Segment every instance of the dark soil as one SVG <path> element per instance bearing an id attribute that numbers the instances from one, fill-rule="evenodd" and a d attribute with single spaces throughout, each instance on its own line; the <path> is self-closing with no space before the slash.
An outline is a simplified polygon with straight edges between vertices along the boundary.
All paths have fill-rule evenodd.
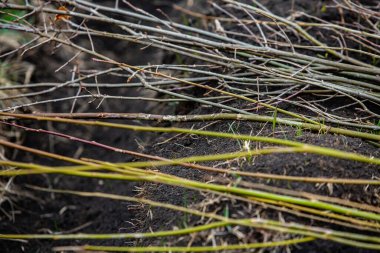
<path id="1" fill-rule="evenodd" d="M 130 203 L 94 198 L 86 198 L 63 194 L 44 193 L 32 190 L 34 198 L 25 198 L 10 206 L 6 204 L 0 207 L 9 212 L 14 211 L 15 220 L 0 215 L 0 233 L 29 233 L 74 232 L 90 233 L 144 232 L 178 228 L 201 223 L 198 218 L 158 208 L 150 209 Z M 221 215 L 227 207 L 232 218 L 246 217 L 261 218 L 299 222 L 303 224 L 343 230 L 340 226 L 300 217 L 292 213 L 274 210 L 264 205 L 253 204 L 249 205 L 236 201 L 231 202 L 219 196 L 166 185 L 140 184 L 122 181 L 104 180 L 48 175 L 50 176 L 31 176 L 15 178 L 14 184 L 83 191 L 95 191 L 132 196 L 137 194 L 153 200 L 185 206 L 204 207 L 206 211 L 216 210 Z M 243 142 L 235 140 L 188 136 L 180 136 L 162 145 L 156 144 L 173 136 L 165 135 L 138 134 L 120 130 L 100 128 L 89 128 L 58 124 L 33 123 L 27 123 L 30 127 L 50 129 L 121 148 L 141 151 L 163 157 L 170 158 L 231 152 L 241 150 Z M 309 177 L 364 178 L 380 177 L 379 167 L 322 156 L 301 154 L 279 154 L 259 157 L 254 157 L 252 161 L 245 159 L 236 160 L 227 165 L 245 171 Z M 179 126 L 215 131 L 255 135 L 272 136 L 376 157 L 380 157 L 380 150 L 368 143 L 358 139 L 323 133 L 300 132 L 294 128 L 278 125 L 273 133 L 272 125 L 251 122 L 231 121 L 230 122 L 200 123 L 186 123 Z M 348 185 L 319 185 L 243 178 L 242 187 L 246 182 L 259 189 L 264 185 L 340 198 L 380 207 L 380 188 Z M 48 138 L 44 134 L 26 133 L 24 145 L 65 155 L 89 158 L 113 162 L 125 162 L 135 160 L 130 156 L 120 154 L 54 137 Z M 25 252 L 48 253 L 53 246 L 93 244 L 100 245 L 130 246 L 135 245 L 162 245 L 168 241 L 157 240 L 59 241 L 38 240 L 22 241 L 0 241 L 0 252 L 9 253 Z M 177 176 L 206 182 L 212 180 L 216 183 L 236 182 L 237 178 L 176 166 L 167 166 L 159 169 Z M 66 80 L 68 71 L 57 77 L 46 75 L 43 66 L 49 66 L 53 71 L 70 57 L 57 53 L 57 58 L 47 57 L 37 61 L 36 56 L 30 55 L 28 59 L 37 65 L 36 82 Z M 325 241 L 319 240 L 292 248 L 290 252 L 335 252 L 372 252 Z M 102 104 L 103 111 L 118 112 L 157 112 L 155 105 L 142 102 L 106 101 Z M 152 59 L 152 53 L 158 56 L 154 58 L 158 63 L 165 57 L 162 52 L 151 48 L 141 51 L 128 45 L 128 52 L 139 52 L 134 55 L 129 54 L 125 56 L 128 62 L 134 64 L 143 64 Z M 239 228 L 238 232 L 246 234 L 244 242 L 253 242 L 265 239 L 269 240 L 284 239 L 281 234 Z M 207 233 L 201 233 L 195 238 L 169 238 L 171 245 L 187 245 L 188 241 L 193 240 L 193 245 L 212 245 Z M 51 165 L 62 165 L 62 163 L 21 152 L 16 152 L 16 160 Z M 238 233 L 227 228 L 222 228 L 214 238 L 216 244 L 239 241 Z M 286 16 L 282 11 L 294 1 L 263 1 L 266 6 L 277 13 Z M 176 108 L 177 111 L 190 111 L 194 114 L 214 113 L 219 111 L 207 107 L 188 105 Z M 320 6 L 306 1 L 295 1 L 294 8 L 314 13 L 320 10 Z M 144 1 L 132 1 L 147 7 L 147 11 L 154 11 L 158 7 L 169 13 L 168 5 L 159 1 L 154 1 L 157 5 L 152 5 L 150 0 Z M 70 110 L 71 102 L 66 103 L 55 103 L 51 108 L 37 108 L 43 111 L 66 112 Z M 115 57 L 126 51 L 127 47 L 121 45 L 115 46 L 112 51 L 107 45 L 103 45 Z M 97 104 L 78 103 L 79 110 L 88 111 L 96 111 Z M 135 95 L 142 91 L 136 90 L 117 90 L 118 93 Z M 249 143 L 252 149 L 270 145 L 256 143 Z M 265 252 L 288 252 L 283 247 Z M 106 77 L 109 82 L 121 81 L 116 77 Z M 232 104 L 237 108 L 244 108 L 247 104 Z M 352 114 L 352 109 L 348 108 L 342 114 Z M 210 167 L 219 163 L 204 163 Z M 144 122 L 132 122 L 137 125 Z M 226 163 L 218 167 L 227 167 Z M 120 123 L 131 123 L 126 120 Z M 52 52 L 44 52 L 48 55 Z M 59 93 L 53 94 L 59 97 Z M 75 94 L 76 90 L 70 91 Z"/>

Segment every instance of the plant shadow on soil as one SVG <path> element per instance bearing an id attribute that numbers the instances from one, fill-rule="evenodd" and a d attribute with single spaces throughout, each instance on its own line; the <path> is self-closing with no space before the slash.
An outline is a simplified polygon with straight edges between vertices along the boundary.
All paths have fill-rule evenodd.
<path id="1" fill-rule="evenodd" d="M 157 231 L 198 224 L 197 218 L 158 208 L 150 210 L 132 203 L 93 198 L 86 198 L 67 195 L 36 192 L 32 191 L 35 197 L 22 199 L 12 206 L 4 206 L 5 210 L 15 210 L 15 221 L 5 218 L 1 220 L 0 233 L 41 233 L 60 232 L 105 233 Z M 101 180 L 60 176 L 30 176 L 15 178 L 14 183 L 18 185 L 35 185 L 56 189 L 66 189 L 82 191 L 97 191 L 132 196 L 138 193 L 153 200 L 185 206 L 204 206 L 205 210 L 217 210 L 222 215 L 228 207 L 230 217 L 258 217 L 272 219 L 280 219 L 318 226 L 327 226 L 325 223 L 300 217 L 290 213 L 274 211 L 264 205 L 252 204 L 248 205 L 237 201 L 232 202 L 212 194 L 204 194 L 191 190 L 164 185 L 142 184 L 120 181 Z M 49 125 L 32 122 L 31 126 L 37 128 L 48 128 L 118 147 L 133 150 L 138 150 L 137 138 L 139 142 L 152 144 L 144 152 L 168 158 L 173 158 L 240 151 L 244 143 L 234 140 L 189 136 L 180 136 L 162 145 L 156 144 L 171 137 L 165 134 L 157 138 L 153 135 L 148 136 L 114 129 L 89 128 L 55 124 Z M 312 177 L 351 178 L 369 178 L 380 175 L 376 166 L 315 155 L 297 154 L 282 154 L 256 157 L 251 160 L 241 159 L 230 164 L 219 164 L 220 167 L 232 166 L 239 170 L 284 175 Z M 380 157 L 379 149 L 359 139 L 329 134 L 313 133 L 277 124 L 274 133 L 271 125 L 252 122 L 230 121 L 228 122 L 216 122 L 205 128 L 206 130 L 254 135 L 258 134 L 303 142 L 376 157 Z M 379 187 L 335 185 L 331 186 L 256 179 L 243 179 L 257 187 L 265 185 L 335 197 L 373 205 L 380 206 Z M 69 156 L 78 156 L 113 162 L 122 162 L 131 161 L 135 158 L 107 151 L 91 146 L 85 146 L 35 133 L 26 133 L 24 145 L 50 151 Z M 0 241 L 0 252 L 51 252 L 51 247 L 65 245 L 82 245 L 87 243 L 95 245 L 125 246 L 154 244 L 160 245 L 168 241 L 156 239 L 142 241 L 128 240 L 87 241 L 62 241 L 32 240 L 28 242 L 12 241 Z M 223 183 L 227 180 L 233 183 L 236 178 L 175 166 L 160 167 L 163 172 L 190 179 Z M 292 252 L 371 252 L 326 241 L 318 240 L 292 248 Z M 122 108 L 119 101 L 106 101 L 108 111 L 137 112 L 151 112 L 152 108 L 143 103 L 123 103 Z M 280 234 L 267 232 L 237 229 L 247 235 L 246 242 L 267 239 L 283 239 Z M 207 233 L 201 233 L 195 237 L 177 238 L 168 238 L 178 245 L 186 245 L 189 240 L 193 240 L 193 245 L 211 245 Z M 223 227 L 214 238 L 215 242 L 220 243 L 227 241 L 232 243 L 240 240 L 238 232 Z M 27 162 L 52 165 L 63 165 L 54 161 L 38 157 L 22 152 L 17 152 L 17 159 Z M 193 104 L 191 114 L 202 114 L 219 112 L 214 109 Z M 54 105 L 50 110 L 67 112 L 72 103 Z M 203 128 L 210 123 L 182 123 L 181 127 Z M 246 108 L 246 104 L 232 102 L 230 105 L 239 108 Z M 250 143 L 251 148 L 266 147 L 270 145 Z M 270 249 L 268 252 L 287 252 L 284 248 Z M 135 60 L 128 61 L 139 65 L 138 60 L 144 58 L 137 54 Z M 52 81 L 47 77 L 37 76 L 38 81 Z M 40 64 L 52 65 L 49 58 L 44 62 L 39 60 Z M 213 166 L 218 162 L 211 162 L 204 165 Z M 281 8 L 279 3 L 272 8 Z M 142 192 L 136 192 L 137 187 L 141 188 Z M 149 56 L 152 52 L 145 52 L 145 56 Z M 343 113 L 350 113 L 349 107 Z M 329 227 L 340 229 L 339 225 Z M 61 64 L 58 59 L 57 67 Z M 284 5 L 291 1 L 284 1 Z"/>

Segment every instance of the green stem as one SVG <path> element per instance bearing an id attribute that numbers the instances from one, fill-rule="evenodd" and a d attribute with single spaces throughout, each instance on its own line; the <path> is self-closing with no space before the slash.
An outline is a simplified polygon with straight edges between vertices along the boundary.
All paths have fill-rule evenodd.
<path id="1" fill-rule="evenodd" d="M 340 151 L 335 149 L 306 144 L 294 141 L 268 137 L 259 136 L 241 135 L 220 132 L 196 130 L 190 129 L 170 127 L 161 127 L 139 126 L 133 125 L 112 123 L 108 122 L 92 121 L 78 120 L 57 118 L 39 117 L 29 115 L 0 112 L 0 116 L 9 116 L 17 118 L 31 119 L 43 121 L 48 121 L 79 125 L 94 126 L 98 126 L 125 129 L 134 131 L 157 132 L 171 133 L 194 134 L 204 136 L 242 140 L 261 142 L 291 147 L 304 148 L 304 152 L 322 155 L 349 160 L 357 161 L 365 163 L 380 165 L 380 158 L 369 157 L 349 152 Z"/>
<path id="2" fill-rule="evenodd" d="M 145 238 L 160 237 L 177 236 L 195 233 L 220 227 L 231 225 L 230 223 L 223 221 L 218 222 L 214 222 L 209 224 L 181 229 L 177 230 L 165 231 L 161 231 L 145 233 L 125 233 L 103 234 L 86 234 L 82 233 L 78 234 L 0 234 L 0 239 L 10 239 L 15 240 L 19 239 L 23 240 L 40 239 L 63 240 L 98 240 L 121 239 L 140 239 Z"/>
<path id="3" fill-rule="evenodd" d="M 309 242 L 315 240 L 313 237 L 304 237 L 302 238 L 295 239 L 273 242 L 254 243 L 246 244 L 235 245 L 215 246 L 203 246 L 181 247 L 161 247 L 157 246 L 139 247 L 128 247 L 98 246 L 94 246 L 90 245 L 84 246 L 77 249 L 95 251 L 118 252 L 212 252 L 219 251 L 242 250 L 246 250 L 264 248 L 270 248 L 282 246 L 288 246 L 303 243 Z M 64 249 L 64 247 L 61 248 Z"/>
<path id="4" fill-rule="evenodd" d="M 34 113 L 33 116 L 42 117 L 55 117 L 73 119 L 131 119 L 157 121 L 178 122 L 214 121 L 219 120 L 235 120 L 261 122 L 274 122 L 275 118 L 268 116 L 225 113 L 194 115 L 160 115 L 140 113 L 107 113 L 100 113 Z M 361 138 L 376 141 L 380 141 L 380 135 L 363 132 L 355 131 L 347 129 L 327 126 L 328 125 L 318 125 L 305 123 L 282 118 L 276 117 L 276 123 L 281 124 L 298 127 L 301 127 L 302 129 L 325 133 L 333 133 L 353 137 Z"/>

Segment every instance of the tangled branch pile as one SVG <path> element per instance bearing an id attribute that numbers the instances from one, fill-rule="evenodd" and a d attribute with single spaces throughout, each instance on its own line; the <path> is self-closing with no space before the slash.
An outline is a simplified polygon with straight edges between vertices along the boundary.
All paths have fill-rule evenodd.
<path id="1" fill-rule="evenodd" d="M 324 240 L 338 248 L 342 245 L 379 250 L 380 208 L 379 186 L 380 96 L 380 5 L 374 1 L 332 1 L 313 3 L 304 0 L 291 7 L 292 1 L 272 1 L 238 0 L 185 1 L 174 5 L 170 16 L 161 11 L 149 12 L 127 1 L 105 1 L 101 4 L 83 0 L 56 0 L 47 2 L 35 1 L 0 3 L 1 45 L 8 45 L 5 50 L 0 50 L 0 64 L 16 62 L 24 66 L 23 78 L 11 78 L 8 71 L 4 74 L 0 71 L 1 108 L 0 113 L 2 125 L 20 133 L 41 133 L 46 136 L 69 140 L 71 146 L 80 145 L 123 154 L 121 160 L 113 161 L 97 157 L 85 158 L 78 152 L 64 154 L 42 146 L 32 147 L 14 142 L 14 137 L 0 139 L 0 144 L 8 149 L 49 158 L 54 161 L 48 164 L 31 163 L 24 157 L 1 159 L 0 164 L 5 167 L 0 173 L 1 178 L 26 177 L 53 174 L 113 181 L 121 180 L 142 182 L 140 195 L 134 197 L 102 192 L 77 191 L 68 189 L 52 190 L 33 186 L 31 191 L 55 193 L 142 203 L 144 207 L 140 214 L 140 226 L 130 233 L 86 234 L 62 234 L 56 231 L 51 234 L 14 234 L 0 229 L 0 239 L 47 239 L 74 240 L 72 246 L 54 247 L 58 251 L 140 251 L 201 252 L 277 248 L 280 253 L 301 243 L 313 247 L 315 240 Z M 135 151 L 101 143 L 108 137 L 95 141 L 96 127 L 168 134 L 160 136 L 166 141 L 150 143 L 148 152 Z M 171 217 L 186 217 L 183 229 L 165 216 L 153 230 L 141 213 L 147 212 L 153 218 L 161 208 L 169 209 Z M 80 245 L 94 240 L 135 239 L 133 247 Z M 92 133 L 87 137 L 80 133 L 57 131 L 53 125 L 80 126 Z M 12 198 L 3 183 L 0 204 Z M 199 200 L 184 199 L 184 188 Z M 136 110 L 128 108 L 127 101 L 141 105 Z M 309 192 L 325 187 L 325 194 L 317 195 Z M 123 162 L 127 154 L 130 159 L 137 157 L 142 161 Z M 350 196 L 342 192 L 358 188 Z M 144 55 L 140 53 L 153 48 L 158 49 Z M 166 241 L 141 238 L 170 238 Z M 138 124 L 130 125 L 128 120 L 138 120 Z M 197 144 L 186 150 L 189 141 Z M 276 171 L 276 166 L 283 166 L 284 170 Z M 338 186 L 342 193 L 333 192 Z M 146 121 L 156 122 L 145 126 Z M 177 122 L 182 128 L 173 127 Z M 258 169 L 265 165 L 265 172 Z M 285 168 L 298 170 L 288 172 Z M 181 195 L 170 195 L 178 191 Z"/>

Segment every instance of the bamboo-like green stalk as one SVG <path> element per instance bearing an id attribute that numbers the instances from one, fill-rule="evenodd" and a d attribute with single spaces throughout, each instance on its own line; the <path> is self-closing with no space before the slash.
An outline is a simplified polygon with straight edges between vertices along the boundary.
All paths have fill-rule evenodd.
<path id="1" fill-rule="evenodd" d="M 265 149 L 236 152 L 217 154 L 208 155 L 194 156 L 182 158 L 172 159 L 169 161 L 143 161 L 131 162 L 120 164 L 122 166 L 133 167 L 137 168 L 150 167 L 156 167 L 170 165 L 178 165 L 185 162 L 203 162 L 225 160 L 230 160 L 238 158 L 258 156 L 265 155 L 287 153 L 297 153 L 307 151 L 302 147 L 289 147 L 291 148 L 285 147 L 287 148 L 269 148 Z M 236 171 L 237 175 L 240 172 Z"/>
<path id="2" fill-rule="evenodd" d="M 374 231 L 378 232 L 380 228 L 380 223 L 376 223 L 370 222 L 363 220 L 355 219 L 342 215 L 341 215 L 334 213 L 330 213 L 323 211 L 296 205 L 283 202 L 270 200 L 261 198 L 256 198 L 250 197 L 249 199 L 269 204 L 273 204 L 277 206 L 286 207 L 288 207 L 294 210 L 302 211 L 308 213 L 315 214 L 320 216 L 324 216 L 335 220 L 347 221 L 356 225 L 353 225 L 353 227 L 358 228 L 357 226 L 369 227 L 378 229 Z"/>
<path id="3" fill-rule="evenodd" d="M 255 150 L 231 153 L 211 155 L 196 156 L 174 159 L 166 161 L 146 161 L 140 162 L 118 163 L 114 166 L 128 168 L 155 167 L 169 165 L 181 165 L 188 162 L 202 162 L 209 161 L 224 160 L 261 155 L 284 153 L 300 152 L 307 151 L 302 148 L 281 148 L 271 149 Z M 217 169 L 213 169 L 214 172 L 233 174 L 252 177 L 261 177 L 270 179 L 296 181 L 313 183 L 318 182 L 327 182 L 345 184 L 358 184 L 379 185 L 380 181 L 376 180 L 354 179 L 323 178 L 319 180 L 314 178 L 285 176 L 246 172 L 242 171 L 236 171 Z M 106 168 L 107 163 L 87 166 L 56 167 L 56 170 L 38 170 L 37 166 L 9 161 L 0 161 L 0 165 L 18 167 L 30 170 L 20 170 L 0 171 L 0 176 L 14 176 L 31 174 L 52 173 L 58 172 L 63 173 L 72 170 L 83 171 L 100 170 Z M 347 182 L 343 181 L 347 179 Z"/>
<path id="4" fill-rule="evenodd" d="M 290 196 L 271 193 L 263 191 L 214 184 L 195 181 L 161 173 L 157 173 L 150 171 L 146 176 L 147 172 L 143 170 L 139 170 L 135 168 L 127 167 L 127 170 L 114 169 L 114 171 L 123 172 L 127 174 L 114 174 L 108 173 L 80 171 L 75 169 L 64 169 L 42 166 L 39 169 L 37 165 L 35 167 L 38 171 L 50 173 L 60 173 L 64 174 L 84 177 L 110 179 L 118 180 L 143 181 L 153 182 L 194 189 L 233 194 L 240 196 L 261 198 L 278 201 L 324 210 L 330 211 L 348 216 L 357 217 L 376 221 L 380 221 L 380 214 L 377 214 L 369 212 L 341 206 L 320 201 L 310 200 Z M 106 169 L 113 165 L 110 163 L 100 164 Z M 85 167 L 87 170 L 98 166 L 91 166 Z"/>
<path id="5" fill-rule="evenodd" d="M 270 116 L 238 114 L 222 113 L 198 115 L 160 115 L 140 113 L 34 113 L 33 116 L 42 117 L 54 117 L 74 119 L 131 119 L 157 121 L 178 122 L 212 121 L 221 120 L 235 120 L 261 122 L 273 122 L 275 118 Z M 376 141 L 380 141 L 380 135 L 357 131 L 341 128 L 328 126 L 323 124 L 319 125 L 305 123 L 282 118 L 276 116 L 276 123 L 281 124 L 298 127 L 307 130 L 317 131 L 325 134 L 332 133 L 353 137 L 361 138 Z M 380 130 L 379 126 L 377 130 Z"/>
<path id="6" fill-rule="evenodd" d="M 238 188 L 240 187 L 234 187 L 212 184 L 203 183 L 186 179 L 180 178 L 163 178 L 159 179 L 155 178 L 155 182 L 159 182 L 177 186 L 182 186 L 195 188 L 197 189 L 212 190 L 216 192 L 227 192 L 229 193 L 247 197 L 255 197 L 262 198 L 290 203 L 299 205 L 303 206 L 312 207 L 318 209 L 327 210 L 338 213 L 348 216 L 358 217 L 367 219 L 371 220 L 380 221 L 380 215 L 378 214 L 362 211 L 356 209 L 343 207 L 338 205 L 331 204 L 319 201 L 314 201 L 293 197 L 265 192 L 257 190 Z"/>
<path id="7" fill-rule="evenodd" d="M 361 221 L 351 218 L 341 216 L 331 213 L 331 214 L 316 210 L 308 208 L 304 208 L 300 206 L 297 206 L 282 202 L 281 206 L 292 206 L 292 208 L 303 210 L 309 212 L 323 216 L 332 217 L 336 217 L 339 219 L 345 220 L 349 220 L 354 223 L 359 224 L 366 226 L 373 227 L 378 227 L 378 225 L 376 224 L 363 221 Z M 129 174 L 132 169 L 134 173 L 138 173 L 141 176 L 152 174 L 154 175 L 155 173 L 151 171 L 141 171 L 134 169 L 136 168 L 129 167 L 125 168 L 127 169 L 126 171 L 115 168 L 120 166 L 116 164 L 107 163 L 103 162 L 99 164 L 101 164 L 105 165 L 107 169 L 108 169 L 114 172 L 119 172 L 123 174 Z M 270 200 L 261 199 L 260 202 L 273 203 L 276 201 Z M 46 152 L 42 155 L 53 158 L 56 156 L 50 156 L 48 152 Z M 73 162 L 76 162 L 79 164 L 83 164 L 81 160 L 79 160 Z M 41 173 L 47 173 L 51 171 L 48 171 L 42 170 Z M 314 196 L 313 199 L 318 199 L 318 198 Z M 349 203 L 345 203 L 345 205 L 351 204 Z M 358 207 L 356 206 L 350 205 L 350 206 L 354 207 Z M 139 178 L 134 179 L 139 181 Z M 161 174 L 167 176 L 169 175 Z M 245 201 L 244 198 L 243 201 Z M 378 183 L 380 182 L 375 182 Z"/>
<path id="8" fill-rule="evenodd" d="M 91 165 L 93 164 L 82 160 L 81 160 L 65 156 L 52 153 L 32 148 L 27 147 L 22 145 L 15 144 L 5 140 L 0 139 L 0 144 L 1 146 L 5 146 L 11 148 L 13 148 L 27 152 L 33 153 L 41 156 L 48 157 L 52 159 L 55 159 L 71 163 L 85 165 Z"/>
<path id="9" fill-rule="evenodd" d="M 380 185 L 380 180 L 362 179 L 338 178 L 326 178 L 304 177 L 291 176 L 261 173 L 257 173 L 245 171 L 233 170 L 217 168 L 193 164 L 195 162 L 200 162 L 232 159 L 262 155 L 285 153 L 302 152 L 303 148 L 276 148 L 272 149 L 253 150 L 247 151 L 213 155 L 196 156 L 183 158 L 171 159 L 159 159 L 159 161 L 151 161 L 127 163 L 118 163 L 113 166 L 133 168 L 151 167 L 156 167 L 168 165 L 179 165 L 191 168 L 212 172 L 237 175 L 248 177 L 267 179 L 293 181 L 308 183 L 323 183 L 346 184 L 376 185 Z M 90 165 L 102 164 L 107 165 L 106 163 L 95 161 L 89 163 L 83 160 L 80 160 L 54 154 L 44 151 L 34 149 L 8 142 L 3 140 L 0 144 L 10 147 L 15 148 L 54 159 L 58 159 L 63 161 L 75 163 L 75 164 Z M 28 167 L 23 167 L 26 169 L 20 170 L 14 170 L 0 171 L 0 176 L 16 176 L 32 174 L 39 174 L 50 173 L 50 171 L 44 171 L 28 170 Z M 71 168 L 69 169 L 84 170 L 100 170 L 104 168 L 100 167 L 81 167 L 79 168 Z M 13 164 L 19 168 L 19 164 L 8 161 L 2 163 L 0 160 L 0 164 L 6 165 Z"/>
<path id="10" fill-rule="evenodd" d="M 380 165 L 380 158 L 369 157 L 353 153 L 341 151 L 334 149 L 316 146 L 308 144 L 304 144 L 296 141 L 286 140 L 276 138 L 257 136 L 241 135 L 219 132 L 198 130 L 181 128 L 169 127 L 162 127 L 140 126 L 124 124 L 96 121 L 91 121 L 55 118 L 31 116 L 33 115 L 16 114 L 0 112 L 0 116 L 9 116 L 17 118 L 32 119 L 40 121 L 48 121 L 69 124 L 92 126 L 98 126 L 123 129 L 135 131 L 161 132 L 168 133 L 173 133 L 194 134 L 204 136 L 235 139 L 262 142 L 292 147 L 302 147 L 304 152 L 322 155 L 349 160 L 372 164 Z"/>
<path id="11" fill-rule="evenodd" d="M 127 201 L 138 202 L 156 207 L 161 207 L 202 217 L 206 217 L 230 223 L 236 225 L 273 230 L 278 232 L 295 234 L 314 237 L 315 238 L 334 241 L 353 246 L 374 249 L 380 249 L 380 240 L 378 237 L 346 232 L 342 232 L 326 229 L 301 225 L 293 223 L 286 223 L 261 219 L 242 219 L 238 220 L 222 216 L 212 213 L 207 213 L 185 207 L 164 203 L 154 201 L 146 199 L 110 194 L 95 192 L 84 192 L 61 190 L 57 190 L 45 189 L 45 191 L 52 192 L 76 195 L 86 197 L 93 197 L 104 198 L 122 201 Z M 373 242 L 374 243 L 359 242 L 361 241 Z"/>
<path id="12" fill-rule="evenodd" d="M 33 167 L 29 164 L 26 168 L 35 169 L 41 172 L 60 173 L 66 173 L 71 174 L 75 172 L 80 176 L 83 170 L 99 169 L 103 167 L 106 169 L 110 169 L 117 172 L 127 173 L 128 177 L 122 179 L 127 180 L 145 180 L 170 184 L 180 186 L 183 184 L 198 189 L 209 190 L 213 190 L 217 192 L 225 192 L 224 186 L 213 185 L 211 184 L 206 184 L 194 181 L 181 179 L 173 176 L 169 176 L 161 173 L 159 174 L 155 174 L 149 171 L 141 171 L 135 168 L 139 164 L 134 164 L 135 167 L 131 167 L 133 164 L 122 165 L 125 170 L 116 169 L 121 166 L 108 163 L 103 163 L 100 165 L 96 165 L 85 163 L 89 166 L 79 171 L 65 168 L 57 169 L 51 169 L 43 166 L 39 167 L 37 166 Z M 284 201 L 290 203 L 304 205 L 322 209 L 327 209 L 348 215 L 363 217 L 363 214 L 374 219 L 378 215 L 372 216 L 367 213 L 358 211 L 353 209 L 346 209 L 339 206 L 324 203 L 320 202 L 321 206 L 306 200 L 306 202 L 301 199 L 258 191 L 253 191 L 254 195 L 249 195 L 252 197 L 261 197 L 279 201 Z M 247 190 L 233 187 L 226 192 L 228 192 L 244 196 L 251 192 L 243 192 Z M 41 151 L 43 155 L 49 156 L 49 153 Z M 245 155 L 252 155 L 252 152 L 245 152 Z M 171 163 L 173 161 L 164 161 L 164 164 Z M 78 164 L 83 164 L 83 162 L 79 160 Z M 72 162 L 78 162 L 74 159 L 71 159 Z M 5 161 L 8 165 L 11 162 Z M 148 176 L 150 173 L 154 177 Z M 178 185 L 178 181 L 180 181 L 181 185 Z M 270 150 L 271 154 L 274 150 Z M 196 159 L 192 158 L 192 162 Z M 299 148 L 302 150 L 303 147 Z M 58 158 L 63 158 L 59 156 Z M 380 220 L 378 217 L 377 220 Z"/>
<path id="13" fill-rule="evenodd" d="M 284 246 L 288 246 L 295 245 L 308 242 L 315 240 L 313 237 L 303 237 L 294 239 L 279 241 L 270 242 L 252 243 L 233 245 L 211 246 L 191 246 L 187 247 L 163 246 L 132 247 L 125 246 L 123 247 L 111 246 L 100 246 L 88 245 L 80 247 L 66 247 L 64 246 L 55 248 L 54 251 L 64 251 L 68 250 L 73 251 L 92 251 L 115 252 L 211 252 L 222 251 L 241 250 L 245 250 L 265 248 L 270 248 Z"/>
<path id="14" fill-rule="evenodd" d="M 227 226 L 232 225 L 229 223 L 224 221 L 220 221 L 198 226 L 175 230 L 161 231 L 142 233 L 123 233 L 101 234 L 87 234 L 83 233 L 73 234 L 0 234 L 0 239 L 25 240 L 39 240 L 43 239 L 58 240 L 98 240 L 121 239 L 138 239 L 158 237 L 164 237 L 186 235 L 194 233 L 198 233 L 204 231 Z"/>

